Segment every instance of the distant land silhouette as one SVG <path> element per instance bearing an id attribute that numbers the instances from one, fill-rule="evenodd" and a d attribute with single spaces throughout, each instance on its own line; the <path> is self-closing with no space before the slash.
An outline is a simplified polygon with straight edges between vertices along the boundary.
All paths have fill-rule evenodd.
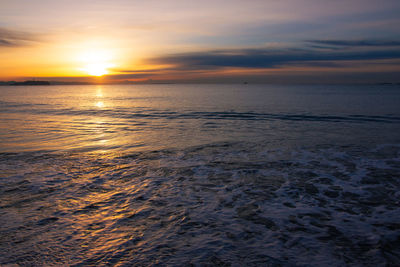
<path id="1" fill-rule="evenodd" d="M 81 82 L 73 82 L 53 81 L 40 81 L 32 80 L 29 80 L 25 81 L 21 81 L 23 82 L 15 81 L 0 81 L 0 86 L 18 86 L 45 85 L 86 85 L 93 84 L 95 83 Z"/>
<path id="2" fill-rule="evenodd" d="M 36 85 L 50 85 L 52 84 L 48 81 L 40 81 L 32 80 L 28 80 L 26 81 L 21 82 L 13 81 L 9 81 L 3 82 L 5 81 L 0 81 L 0 85 L 4 85 L 19 86 L 24 86 L 29 85 L 27 86 Z"/>
<path id="3" fill-rule="evenodd" d="M 174 84 L 170 82 L 154 81 L 141 81 L 139 82 L 135 81 L 131 81 L 109 82 L 94 82 L 72 81 L 44 81 L 28 80 L 26 81 L 0 81 L 0 86 L 21 86 L 42 85 L 89 85 L 110 84 Z"/>

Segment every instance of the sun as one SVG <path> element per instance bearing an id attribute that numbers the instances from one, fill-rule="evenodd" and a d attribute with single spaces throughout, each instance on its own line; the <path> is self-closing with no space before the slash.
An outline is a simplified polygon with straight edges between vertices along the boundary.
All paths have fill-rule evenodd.
<path id="1" fill-rule="evenodd" d="M 92 76 L 100 76 L 105 75 L 110 73 L 110 68 L 114 67 L 116 65 L 112 63 L 113 58 L 111 53 L 109 51 L 103 50 L 95 50 L 91 51 L 88 51 L 83 53 L 78 57 L 80 62 L 84 65 L 80 68 L 78 69 Z"/>
<path id="2" fill-rule="evenodd" d="M 109 74 L 109 68 L 112 67 L 112 64 L 108 64 L 99 62 L 100 63 L 94 63 L 88 64 L 83 68 L 81 69 L 84 71 L 88 74 L 92 76 L 101 76 L 107 74 Z"/>

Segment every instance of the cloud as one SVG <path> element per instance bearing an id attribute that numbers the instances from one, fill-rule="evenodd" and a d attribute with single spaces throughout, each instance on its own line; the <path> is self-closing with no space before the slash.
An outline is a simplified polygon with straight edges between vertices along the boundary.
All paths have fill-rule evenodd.
<path id="1" fill-rule="evenodd" d="M 142 79 L 149 78 L 153 77 L 155 73 L 143 73 L 137 74 L 126 72 L 122 73 L 124 74 L 111 74 L 104 76 L 111 79 Z"/>
<path id="2" fill-rule="evenodd" d="M 217 50 L 201 52 L 185 53 L 168 55 L 155 58 L 149 60 L 150 63 L 172 65 L 183 70 L 208 70 L 228 67 L 245 68 L 277 68 L 286 65 L 301 65 L 308 64 L 317 66 L 316 62 L 327 64 L 326 62 L 349 61 L 360 61 L 390 59 L 400 59 L 400 48 L 397 41 L 390 41 L 380 42 L 376 41 L 375 44 L 381 44 L 372 49 L 364 50 L 366 49 L 346 50 L 348 49 L 324 50 L 307 47 L 287 49 L 272 49 L 268 48 L 252 49 L 239 49 Z M 353 45 L 357 44 L 352 41 L 332 41 L 332 43 Z M 372 47 L 372 43 L 366 42 L 359 42 L 364 46 Z M 391 49 L 384 49 L 390 44 L 395 47 Z"/>
<path id="3" fill-rule="evenodd" d="M 400 47 L 400 41 L 396 40 L 309 40 L 308 42 L 319 45 L 337 46 L 348 47 Z"/>
<path id="4" fill-rule="evenodd" d="M 20 31 L 12 30 L 4 28 L 0 28 L 0 47 L 15 47 L 29 45 L 31 42 L 36 40 L 33 35 L 33 34 Z"/>
<path id="5" fill-rule="evenodd" d="M 137 74 L 145 74 L 158 73 L 161 69 L 156 69 L 142 70 L 136 69 L 138 70 L 130 69 L 110 69 L 114 72 L 122 73 Z M 166 69 L 164 70 L 169 70 L 170 69 Z M 162 69 L 163 70 L 165 69 Z"/>
<path id="6" fill-rule="evenodd" d="M 0 39 L 0 46 L 14 46 L 12 45 L 14 44 L 9 41 L 5 39 Z"/>

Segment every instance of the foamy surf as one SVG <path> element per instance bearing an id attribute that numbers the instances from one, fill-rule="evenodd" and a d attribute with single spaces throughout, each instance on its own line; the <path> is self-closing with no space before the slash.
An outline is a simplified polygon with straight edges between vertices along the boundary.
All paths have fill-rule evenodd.
<path id="1" fill-rule="evenodd" d="M 21 154 L 2 154 L 1 161 L 3 172 L 1 182 L 1 264 L 40 265 L 157 265 L 202 265 L 206 264 L 230 266 L 257 265 L 321 265 L 390 265 L 398 262 L 400 236 L 398 230 L 400 218 L 399 198 L 400 146 L 387 144 L 368 151 L 361 151 L 357 148 L 326 147 L 319 149 L 283 150 L 264 150 L 251 143 L 216 143 L 182 150 L 147 151 L 123 156 L 109 157 L 25 153 Z"/>

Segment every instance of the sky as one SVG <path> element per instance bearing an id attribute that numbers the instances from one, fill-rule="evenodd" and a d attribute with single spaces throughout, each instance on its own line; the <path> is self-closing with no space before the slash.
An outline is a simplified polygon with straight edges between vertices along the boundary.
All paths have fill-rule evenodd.
<path id="1" fill-rule="evenodd" d="M 400 82 L 400 0 L 394 0 L 241 0 L 186 1 L 180 0 L 147 1 L 125 0 L 106 1 L 102 0 L 0 0 L 0 80 L 14 80 L 41 79 L 63 81 L 118 82 L 223 82 L 320 83 L 355 83 Z"/>

